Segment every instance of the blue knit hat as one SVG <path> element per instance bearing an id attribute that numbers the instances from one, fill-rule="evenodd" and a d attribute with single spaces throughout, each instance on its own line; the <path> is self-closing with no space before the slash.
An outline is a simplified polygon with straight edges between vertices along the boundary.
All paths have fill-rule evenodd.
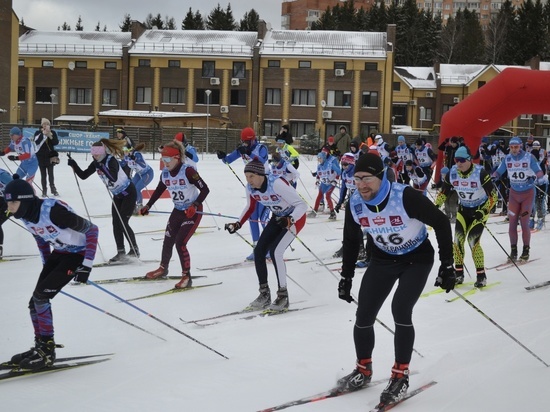
<path id="1" fill-rule="evenodd" d="M 522 142 L 520 138 L 518 137 L 514 137 L 509 141 L 509 145 L 522 145 Z"/>
<path id="2" fill-rule="evenodd" d="M 471 159 L 471 156 L 466 146 L 460 146 L 456 151 L 454 157 L 457 158 L 461 158 L 469 160 Z"/>
<path id="3" fill-rule="evenodd" d="M 22 134 L 21 129 L 17 127 L 12 127 L 10 130 L 10 136 L 12 135 L 16 135 L 21 136 Z"/>
<path id="4" fill-rule="evenodd" d="M 447 167 L 443 167 L 441 170 L 441 174 L 448 174 L 449 172 L 449 168 Z"/>

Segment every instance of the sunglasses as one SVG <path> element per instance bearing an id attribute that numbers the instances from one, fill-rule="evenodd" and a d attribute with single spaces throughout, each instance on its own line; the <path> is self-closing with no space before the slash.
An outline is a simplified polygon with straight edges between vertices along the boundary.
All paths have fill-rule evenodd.
<path id="1" fill-rule="evenodd" d="M 469 160 L 469 159 L 457 157 L 454 158 L 456 159 L 454 159 L 456 163 L 464 163 Z"/>
<path id="2" fill-rule="evenodd" d="M 172 159 L 172 157 L 163 157 L 161 158 L 164 163 L 170 163 Z"/>

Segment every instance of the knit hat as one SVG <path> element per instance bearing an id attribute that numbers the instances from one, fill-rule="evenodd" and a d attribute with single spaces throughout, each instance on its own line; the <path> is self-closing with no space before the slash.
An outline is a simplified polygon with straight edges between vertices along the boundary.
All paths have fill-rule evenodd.
<path id="1" fill-rule="evenodd" d="M 10 136 L 12 135 L 16 135 L 21 136 L 22 133 L 20 128 L 16 127 L 12 127 L 10 130 Z"/>
<path id="2" fill-rule="evenodd" d="M 471 159 L 471 155 L 468 150 L 466 146 L 460 146 L 456 151 L 454 157 L 457 158 L 461 158 L 469 160 Z"/>
<path id="3" fill-rule="evenodd" d="M 520 138 L 518 137 L 514 137 L 509 141 L 509 145 L 522 145 L 522 142 Z"/>
<path id="4" fill-rule="evenodd" d="M 264 165 L 259 161 L 257 160 L 253 160 L 251 161 L 245 165 L 244 172 L 247 173 L 247 172 L 252 173 L 258 175 L 262 175 L 262 176 L 266 174 Z"/>
<path id="5" fill-rule="evenodd" d="M 355 173 L 360 172 L 368 172 L 382 180 L 384 168 L 383 160 L 378 156 L 371 153 L 367 153 L 361 156 L 360 156 L 355 165 Z"/>
<path id="6" fill-rule="evenodd" d="M 405 137 L 403 135 L 399 135 L 401 136 L 398 136 L 397 141 L 400 142 L 405 142 Z"/>
<path id="7" fill-rule="evenodd" d="M 241 130 L 241 140 L 244 141 L 250 141 L 255 139 L 255 131 L 251 127 L 247 127 Z"/>
<path id="8" fill-rule="evenodd" d="M 17 211 L 13 215 L 14 217 L 19 219 L 26 215 L 32 203 L 36 198 L 33 188 L 27 181 L 20 179 L 19 175 L 15 174 L 13 176 L 13 180 L 7 184 L 4 190 L 4 196 L 6 201 L 21 201 L 20 205 Z"/>
<path id="9" fill-rule="evenodd" d="M 449 168 L 447 167 L 443 167 L 441 170 L 441 174 L 448 174 L 449 172 Z"/>

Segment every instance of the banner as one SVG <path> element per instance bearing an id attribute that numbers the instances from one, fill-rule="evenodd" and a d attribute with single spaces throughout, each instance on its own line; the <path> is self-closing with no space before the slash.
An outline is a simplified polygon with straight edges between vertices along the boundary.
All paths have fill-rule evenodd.
<path id="1" fill-rule="evenodd" d="M 105 132 L 87 132 L 75 130 L 58 130 L 54 128 L 53 130 L 56 132 L 60 143 L 54 147 L 59 152 L 89 153 L 91 145 L 102 138 L 109 139 L 109 133 Z M 27 137 L 32 141 L 35 133 L 40 129 L 34 128 L 23 128 L 23 135 Z"/>

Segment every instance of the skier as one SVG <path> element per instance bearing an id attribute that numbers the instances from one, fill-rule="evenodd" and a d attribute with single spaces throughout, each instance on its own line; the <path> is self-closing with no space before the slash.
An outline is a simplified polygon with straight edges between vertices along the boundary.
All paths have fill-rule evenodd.
<path id="1" fill-rule="evenodd" d="M 30 184 L 14 175 L 13 180 L 5 188 L 4 192 L 9 212 L 16 218 L 21 220 L 27 229 L 35 238 L 42 260 L 43 266 L 29 304 L 30 315 L 34 329 L 35 346 L 29 350 L 13 356 L 10 362 L 23 370 L 37 370 L 51 366 L 56 360 L 53 322 L 50 300 L 56 296 L 63 287 L 73 279 L 78 282 L 86 283 L 91 272 L 96 251 L 98 236 L 98 227 L 89 221 L 75 214 L 68 205 L 55 199 L 41 199 L 36 196 Z"/>
<path id="2" fill-rule="evenodd" d="M 154 178 L 154 172 L 151 166 L 147 164 L 141 152 L 145 146 L 144 142 L 139 144 L 129 151 L 125 151 L 123 163 L 129 167 L 134 172 L 133 175 L 132 182 L 136 189 L 136 204 L 134 210 L 134 214 L 137 214 L 142 207 L 143 200 L 142 191 Z"/>
<path id="3" fill-rule="evenodd" d="M 256 203 L 262 203 L 272 211 L 272 216 L 263 231 L 254 250 L 254 258 L 256 273 L 258 277 L 260 295 L 248 306 L 252 309 L 262 309 L 267 308 L 272 311 L 283 311 L 288 309 L 289 303 L 286 279 L 286 265 L 284 261 L 284 252 L 288 247 L 305 224 L 307 207 L 294 188 L 283 178 L 273 175 L 266 174 L 263 163 L 254 159 L 246 165 L 244 171 L 247 182 L 246 190 L 247 194 L 247 204 L 238 221 L 224 225 L 230 234 L 236 233 L 251 216 L 256 207 Z M 271 296 L 268 279 L 266 255 L 269 251 L 276 273 L 278 285 L 277 297 L 271 304 Z"/>
<path id="4" fill-rule="evenodd" d="M 277 151 L 283 159 L 287 162 L 292 164 L 295 169 L 298 169 L 299 165 L 299 154 L 297 150 L 291 145 L 285 142 L 285 139 L 281 137 L 276 138 Z"/>
<path id="5" fill-rule="evenodd" d="M 429 182 L 428 176 L 425 175 L 424 169 L 418 166 L 415 166 L 411 160 L 407 160 L 405 163 L 405 172 L 407 173 L 409 180 L 412 184 L 413 188 L 421 192 L 425 195 L 427 194 L 427 189 Z"/>
<path id="6" fill-rule="evenodd" d="M 0 149 L 0 156 L 3 156 L 11 152 L 16 152 L 16 155 L 8 155 L 8 159 L 14 161 L 21 161 L 16 171 L 16 174 L 31 184 L 33 182 L 38 166 L 38 160 L 36 156 L 34 143 L 28 138 L 23 136 L 21 130 L 17 127 L 12 127 L 10 130 L 10 138 L 11 140 L 9 146 L 2 151 Z"/>
<path id="7" fill-rule="evenodd" d="M 0 261 L 3 257 L 3 248 L 4 234 L 2 226 L 4 222 L 8 221 L 7 205 L 5 201 L 4 195 L 4 191 L 7 184 L 12 181 L 12 175 L 4 169 L 0 168 Z"/>
<path id="8" fill-rule="evenodd" d="M 336 215 L 331 196 L 334 189 L 341 174 L 341 170 L 336 157 L 329 154 L 328 149 L 324 148 L 317 156 L 318 161 L 317 170 L 314 174 L 316 177 L 316 184 L 318 187 L 318 193 L 313 210 L 309 213 L 308 217 L 316 217 L 319 206 L 324 196 L 326 199 L 330 211 L 329 220 L 336 220 Z"/>
<path id="9" fill-rule="evenodd" d="M 397 140 L 398 144 L 395 149 L 396 155 L 398 159 L 396 163 L 397 169 L 399 174 L 398 178 L 398 182 L 408 184 L 410 180 L 406 171 L 405 170 L 405 164 L 407 160 L 413 161 L 413 151 L 407 144 L 404 136 L 400 135 Z"/>
<path id="10" fill-rule="evenodd" d="M 271 166 L 271 174 L 282 177 L 290 184 L 295 188 L 297 187 L 297 182 L 299 178 L 300 174 L 294 167 L 291 163 L 287 161 L 282 158 L 279 152 L 272 153 Z"/>
<path id="11" fill-rule="evenodd" d="M 519 221 L 522 232 L 523 249 L 519 259 L 525 261 L 529 260 L 530 244 L 531 233 L 529 227 L 529 219 L 535 197 L 535 180 L 542 177 L 544 173 L 541 169 L 536 159 L 529 153 L 522 150 L 522 143 L 520 137 L 513 137 L 509 142 L 509 153 L 502 162 L 492 176 L 498 179 L 507 170 L 510 184 L 508 208 L 509 226 L 509 235 L 511 247 L 511 251 L 509 256 L 510 260 L 516 261 L 518 254 L 517 245 L 518 237 L 517 226 Z"/>
<path id="12" fill-rule="evenodd" d="M 269 171 L 269 165 L 268 160 L 269 150 L 265 145 L 258 142 L 254 129 L 247 127 L 241 130 L 241 144 L 232 152 L 228 154 L 222 151 L 217 151 L 217 156 L 224 164 L 229 164 L 241 157 L 245 165 L 253 159 L 257 159 L 264 164 L 265 169 L 267 174 Z M 269 216 L 269 210 L 264 207 L 260 202 L 256 205 L 258 209 L 254 211 L 249 223 L 254 247 L 260 236 L 259 221 L 266 221 Z M 253 251 L 250 255 L 245 260 L 252 261 L 255 255 Z"/>
<path id="13" fill-rule="evenodd" d="M 390 380 L 379 399 L 382 405 L 398 401 L 405 395 L 409 385 L 409 365 L 412 355 L 415 333 L 412 321 L 412 311 L 425 285 L 434 262 L 434 250 L 429 240 L 426 225 L 433 227 L 436 235 L 441 264 L 435 284 L 448 292 L 454 288 L 456 279 L 453 265 L 452 234 L 449 220 L 429 199 L 407 185 L 388 182 L 381 157 L 371 154 L 364 154 L 355 164 L 355 178 L 357 189 L 346 206 L 346 212 L 343 235 L 344 245 L 341 279 L 338 286 L 339 298 L 352 303 L 351 291 L 356 259 L 363 237 L 361 227 L 367 230 L 372 255 L 369 266 L 363 276 L 359 293 L 354 332 L 357 367 L 353 372 L 339 380 L 339 386 L 345 390 L 354 391 L 368 385 L 372 377 L 372 354 L 375 342 L 374 325 L 379 310 L 394 286 L 398 282 L 392 301 L 392 308 L 395 324 L 395 359 Z"/>
<path id="14" fill-rule="evenodd" d="M 476 281 L 473 286 L 480 288 L 486 286 L 487 282 L 484 260 L 484 253 L 481 243 L 481 237 L 489 214 L 499 198 L 488 171 L 481 165 L 473 164 L 471 154 L 466 146 L 461 146 L 456 151 L 454 157 L 455 164 L 444 178 L 442 189 L 435 201 L 436 206 L 439 207 L 445 203 L 446 199 L 453 191 L 457 192 L 459 205 L 455 227 L 454 256 L 457 284 L 462 284 L 464 280 L 464 242 L 468 241 L 476 269 Z"/>
<path id="15" fill-rule="evenodd" d="M 121 159 L 124 157 L 123 147 L 126 143 L 122 140 L 106 139 L 102 139 L 92 144 L 91 149 L 93 160 L 85 170 L 81 169 L 75 160 L 69 157 L 68 163 L 79 178 L 85 180 L 96 172 L 111 194 L 112 200 L 111 212 L 112 216 L 113 232 L 117 248 L 117 254 L 109 260 L 109 263 L 128 261 L 128 257 L 139 258 L 140 254 L 133 231 L 129 224 L 129 220 L 133 214 L 136 202 L 136 188 L 123 170 L 119 162 L 114 156 L 115 155 Z M 130 250 L 126 256 L 125 252 L 124 237 L 129 242 Z"/>
<path id="16" fill-rule="evenodd" d="M 164 145 L 161 153 L 164 166 L 158 185 L 147 204 L 140 211 L 140 215 L 147 215 L 150 209 L 163 193 L 168 190 L 174 203 L 174 208 L 171 213 L 166 227 L 162 250 L 160 267 L 146 274 L 147 279 L 156 279 L 167 275 L 173 247 L 175 244 L 179 257 L 182 270 L 182 278 L 174 287 L 180 289 L 191 287 L 192 283 L 190 270 L 191 264 L 187 243 L 197 228 L 202 218 L 203 203 L 210 190 L 196 169 L 189 165 L 185 164 L 186 158 L 184 145 L 175 140 Z"/>
<path id="17" fill-rule="evenodd" d="M 199 162 L 199 158 L 195 147 L 189 144 L 184 133 L 185 132 L 179 132 L 174 136 L 174 140 L 180 142 L 184 146 L 186 159 L 185 160 L 185 164 L 191 166 L 197 170 L 197 163 Z"/>

